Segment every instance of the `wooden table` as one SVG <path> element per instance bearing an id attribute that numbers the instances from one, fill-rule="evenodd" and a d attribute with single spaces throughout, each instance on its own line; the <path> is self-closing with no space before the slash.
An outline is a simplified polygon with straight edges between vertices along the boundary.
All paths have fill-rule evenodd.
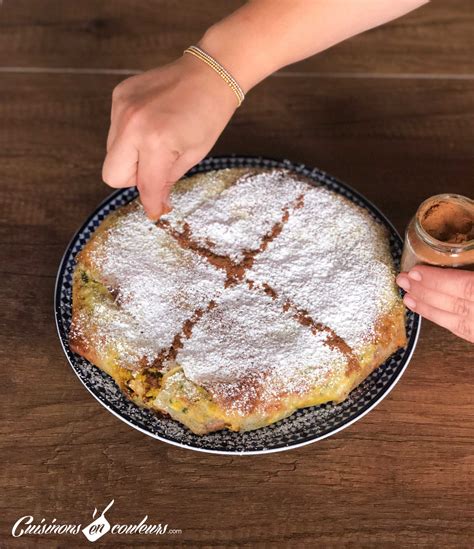
<path id="1" fill-rule="evenodd" d="M 53 317 L 53 290 L 58 263 L 70 237 L 92 209 L 111 191 L 100 180 L 112 87 L 133 71 L 152 67 L 178 56 L 210 23 L 240 4 L 236 1 L 4 0 L 0 13 L 0 139 L 1 223 L 0 354 L 3 373 L 2 399 L 0 546 L 5 547 L 73 547 L 88 544 L 82 534 L 11 537 L 12 524 L 24 514 L 65 523 L 89 523 L 95 506 L 102 510 L 113 497 L 116 503 L 107 516 L 116 523 L 136 523 L 144 516 L 183 531 L 173 536 L 105 536 L 97 545 L 116 547 L 162 546 L 323 547 L 473 547 L 473 347 L 426 321 L 410 367 L 390 396 L 360 422 L 324 441 L 288 452 L 252 457 L 230 457 L 195 453 L 161 443 L 128 427 L 101 407 L 79 383 L 60 348 Z M 386 212 L 401 232 L 423 198 L 442 191 L 472 195 L 474 132 L 474 2 L 467 0 L 433 3 L 408 16 L 355 38 L 272 77 L 252 92 L 212 152 L 286 157 L 320 167 L 355 187 Z"/>

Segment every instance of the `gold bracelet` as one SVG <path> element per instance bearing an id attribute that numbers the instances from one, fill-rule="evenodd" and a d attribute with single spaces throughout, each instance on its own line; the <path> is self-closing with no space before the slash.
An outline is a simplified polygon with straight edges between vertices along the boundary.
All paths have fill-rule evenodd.
<path id="1" fill-rule="evenodd" d="M 216 60 L 200 48 L 193 45 L 184 50 L 184 54 L 188 53 L 196 57 L 205 63 L 215 71 L 228 85 L 237 97 L 239 108 L 245 98 L 245 94 L 237 82 L 227 70 Z"/>

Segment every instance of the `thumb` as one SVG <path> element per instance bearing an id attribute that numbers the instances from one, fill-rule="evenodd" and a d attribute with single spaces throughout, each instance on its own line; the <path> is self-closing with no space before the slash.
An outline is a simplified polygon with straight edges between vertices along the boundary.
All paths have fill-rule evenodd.
<path id="1" fill-rule="evenodd" d="M 148 217 L 155 220 L 165 213 L 170 210 L 168 202 L 169 193 L 174 181 L 170 180 L 170 173 L 174 164 L 179 156 L 179 152 L 166 149 L 156 150 L 144 153 L 140 152 L 139 157 L 137 177 L 137 186 L 139 191 L 142 204 Z"/>

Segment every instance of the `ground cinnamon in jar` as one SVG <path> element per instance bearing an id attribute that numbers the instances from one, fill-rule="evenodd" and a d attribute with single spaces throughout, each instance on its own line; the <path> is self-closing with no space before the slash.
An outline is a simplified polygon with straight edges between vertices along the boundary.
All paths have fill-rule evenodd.
<path id="1" fill-rule="evenodd" d="M 452 194 L 441 194 L 429 198 L 422 203 L 407 227 L 401 267 L 403 271 L 407 271 L 417 264 L 422 264 L 469 269 L 474 270 L 474 201 L 464 196 Z"/>

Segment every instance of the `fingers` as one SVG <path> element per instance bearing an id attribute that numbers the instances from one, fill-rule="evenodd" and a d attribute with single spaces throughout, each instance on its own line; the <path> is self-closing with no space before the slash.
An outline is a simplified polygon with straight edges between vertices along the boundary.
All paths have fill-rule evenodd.
<path id="1" fill-rule="evenodd" d="M 120 188 L 130 186 L 130 182 L 135 180 L 137 171 L 138 157 L 138 152 L 130 139 L 124 138 L 120 138 L 115 141 L 106 156 L 103 166 L 102 173 L 102 177 L 105 183 L 114 188 Z"/>
<path id="2" fill-rule="evenodd" d="M 427 288 L 420 282 L 415 281 L 406 275 L 401 274 L 397 279 L 397 283 L 404 289 L 409 292 L 409 296 L 418 302 L 461 316 L 474 317 L 474 303 L 460 297 L 456 297 Z"/>
<path id="3" fill-rule="evenodd" d="M 454 269 L 447 269 L 422 265 L 418 265 L 408 273 L 408 277 L 415 282 L 421 282 L 423 286 L 439 292 L 469 300 L 474 302 L 474 273 L 469 271 Z"/>
<path id="4" fill-rule="evenodd" d="M 130 109 L 125 99 L 126 93 L 123 92 L 124 88 L 130 88 L 130 84 L 133 79 L 133 77 L 118 84 L 113 90 L 112 97 L 110 119 L 110 126 L 107 138 L 106 150 L 109 151 L 118 135 L 119 135 L 119 126 L 122 126 L 128 122 L 133 113 L 133 109 Z M 127 109 L 130 111 L 127 116 L 122 116 Z"/>
<path id="5" fill-rule="evenodd" d="M 177 181 L 186 174 L 187 171 L 204 158 L 206 153 L 203 153 L 191 151 L 191 152 L 183 154 L 176 158 L 175 162 L 172 166 L 169 175 L 169 180 L 174 182 Z"/>
<path id="6" fill-rule="evenodd" d="M 471 342 L 474 342 L 474 337 L 473 324 L 472 320 L 465 316 L 460 316 L 456 314 L 437 308 L 415 299 L 410 294 L 406 294 L 404 298 L 404 302 L 407 307 L 421 315 L 425 318 L 451 331 L 456 335 L 465 339 Z"/>
<path id="7" fill-rule="evenodd" d="M 408 308 L 441 326 L 446 328 L 455 334 L 469 341 L 474 342 L 474 299 L 472 293 L 472 287 L 474 283 L 474 273 L 468 271 L 422 266 L 417 266 L 408 273 L 401 273 L 397 278 L 397 284 L 407 292 L 404 298 L 404 303 Z"/>
<path id="8" fill-rule="evenodd" d="M 170 172 L 178 156 L 177 152 L 168 150 L 163 148 L 153 151 L 149 151 L 141 153 L 138 167 L 137 180 L 137 184 L 140 194 L 141 201 L 148 216 L 152 219 L 158 219 L 161 215 L 170 211 L 169 196 L 170 190 L 175 181 L 170 178 Z"/>
<path id="9" fill-rule="evenodd" d="M 135 111 L 133 107 L 129 107 L 122 101 L 115 100 L 112 102 L 111 113 L 111 121 L 106 144 L 107 153 L 110 150 L 118 136 L 121 135 L 133 118 Z"/>

